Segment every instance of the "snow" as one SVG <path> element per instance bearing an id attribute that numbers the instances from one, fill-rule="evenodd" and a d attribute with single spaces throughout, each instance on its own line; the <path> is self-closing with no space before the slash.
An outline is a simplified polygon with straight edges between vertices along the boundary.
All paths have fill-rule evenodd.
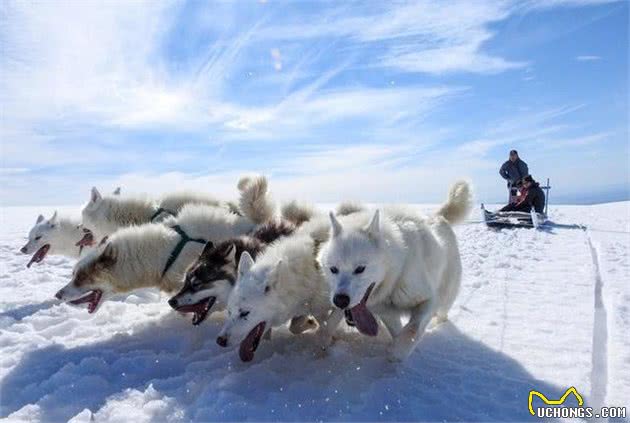
<path id="1" fill-rule="evenodd" d="M 459 297 L 452 310 L 450 322 L 430 329 L 408 361 L 394 364 L 385 359 L 386 336 L 370 339 L 343 328 L 327 357 L 315 357 L 312 335 L 292 336 L 287 330 L 275 332 L 271 341 L 262 343 L 252 363 L 241 363 L 235 351 L 220 348 L 215 342 L 222 316 L 214 314 L 204 325 L 194 327 L 165 304 L 166 297 L 148 289 L 104 304 L 96 315 L 57 302 L 52 295 L 70 279 L 73 261 L 60 257 L 47 257 L 42 264 L 26 269 L 28 258 L 18 251 L 37 215 L 44 210 L 33 208 L 1 208 L 0 266 L 0 416 L 12 421 L 166 421 L 303 420 L 406 421 L 417 420 L 518 421 L 532 419 L 527 410 L 528 392 L 534 388 L 550 398 L 559 398 L 569 386 L 576 386 L 588 406 L 630 406 L 630 202 L 601 205 L 551 207 L 550 216 L 559 225 L 547 231 L 524 229 L 494 231 L 476 223 L 457 227 L 465 272 Z M 59 208 L 61 212 L 76 212 L 76 208 Z M 572 225 L 581 223 L 590 229 L 585 231 Z M 431 206 L 417 206 L 423 212 Z"/>

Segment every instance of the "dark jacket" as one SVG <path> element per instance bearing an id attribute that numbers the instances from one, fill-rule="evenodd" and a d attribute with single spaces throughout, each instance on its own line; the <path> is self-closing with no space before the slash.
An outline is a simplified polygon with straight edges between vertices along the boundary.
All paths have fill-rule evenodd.
<path id="1" fill-rule="evenodd" d="M 514 162 L 507 160 L 501 167 L 499 172 L 502 177 L 507 180 L 510 184 L 514 184 L 529 174 L 528 167 L 524 161 L 519 158 Z"/>
<path id="2" fill-rule="evenodd" d="M 530 187 L 525 198 L 522 202 L 534 208 L 537 213 L 543 213 L 545 206 L 545 196 L 544 192 L 540 187 L 539 183 L 535 182 Z"/>

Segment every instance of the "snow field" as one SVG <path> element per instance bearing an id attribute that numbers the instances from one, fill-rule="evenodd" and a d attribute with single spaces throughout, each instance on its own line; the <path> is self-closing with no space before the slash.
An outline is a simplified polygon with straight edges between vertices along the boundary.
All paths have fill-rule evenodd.
<path id="1" fill-rule="evenodd" d="M 630 202 L 606 205 L 551 207 L 550 215 L 555 222 L 565 224 L 586 224 L 594 230 L 556 227 L 544 232 L 525 229 L 492 231 L 479 224 L 456 227 L 464 266 L 462 289 L 450 315 L 452 321 L 430 329 L 408 361 L 401 364 L 390 363 L 385 356 L 387 336 L 381 333 L 375 341 L 344 327 L 327 357 L 315 357 L 312 335 L 292 336 L 287 330 L 275 331 L 271 341 L 262 343 L 252 363 L 241 363 L 235 350 L 219 348 L 215 342 L 222 316 L 215 314 L 198 328 L 166 306 L 166 297 L 148 289 L 104 304 L 96 315 L 57 302 L 52 295 L 69 280 L 73 262 L 60 257 L 47 257 L 43 263 L 26 270 L 27 257 L 17 251 L 40 210 L 35 208 L 1 208 L 0 267 L 0 416 L 12 421 L 128 421 L 341 420 L 368 421 L 416 420 L 519 421 L 533 419 L 526 408 L 529 389 L 536 389 L 551 398 L 559 398 L 569 386 L 575 386 L 589 405 L 630 405 L 630 317 L 628 313 L 630 262 Z"/>

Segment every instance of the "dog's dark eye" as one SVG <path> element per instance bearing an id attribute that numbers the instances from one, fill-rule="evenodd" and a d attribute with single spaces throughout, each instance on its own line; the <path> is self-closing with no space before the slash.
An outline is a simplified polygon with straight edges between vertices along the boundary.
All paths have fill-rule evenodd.
<path id="1" fill-rule="evenodd" d="M 250 313 L 250 311 L 241 311 L 239 315 L 239 318 L 246 318 Z"/>
<path id="2" fill-rule="evenodd" d="M 41 239 L 42 237 L 43 236 L 38 236 L 36 237 L 35 238 L 36 242 L 37 241 Z"/>
<path id="3" fill-rule="evenodd" d="M 354 270 L 354 274 L 360 274 L 364 272 L 365 268 L 365 266 L 359 266 Z"/>
<path id="4" fill-rule="evenodd" d="M 333 266 L 334 267 L 330 267 L 330 272 L 334 274 L 338 274 L 339 271 L 337 267 Z"/>

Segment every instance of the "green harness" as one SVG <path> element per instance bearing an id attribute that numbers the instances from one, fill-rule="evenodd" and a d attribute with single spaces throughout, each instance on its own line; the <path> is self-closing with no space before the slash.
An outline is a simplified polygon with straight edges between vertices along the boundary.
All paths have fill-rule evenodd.
<path id="1" fill-rule="evenodd" d="M 177 225 L 170 227 L 182 237 L 171 253 L 168 260 L 162 273 L 162 278 L 174 263 L 182 251 L 185 246 L 188 242 L 194 242 L 206 245 L 207 241 L 206 240 L 199 238 L 196 239 L 189 237 L 179 225 Z"/>
<path id="2" fill-rule="evenodd" d="M 159 207 L 150 218 L 150 222 L 153 222 L 159 215 L 163 213 L 167 213 L 172 216 L 176 216 L 174 215 L 176 214 L 164 208 L 160 207 Z"/>

